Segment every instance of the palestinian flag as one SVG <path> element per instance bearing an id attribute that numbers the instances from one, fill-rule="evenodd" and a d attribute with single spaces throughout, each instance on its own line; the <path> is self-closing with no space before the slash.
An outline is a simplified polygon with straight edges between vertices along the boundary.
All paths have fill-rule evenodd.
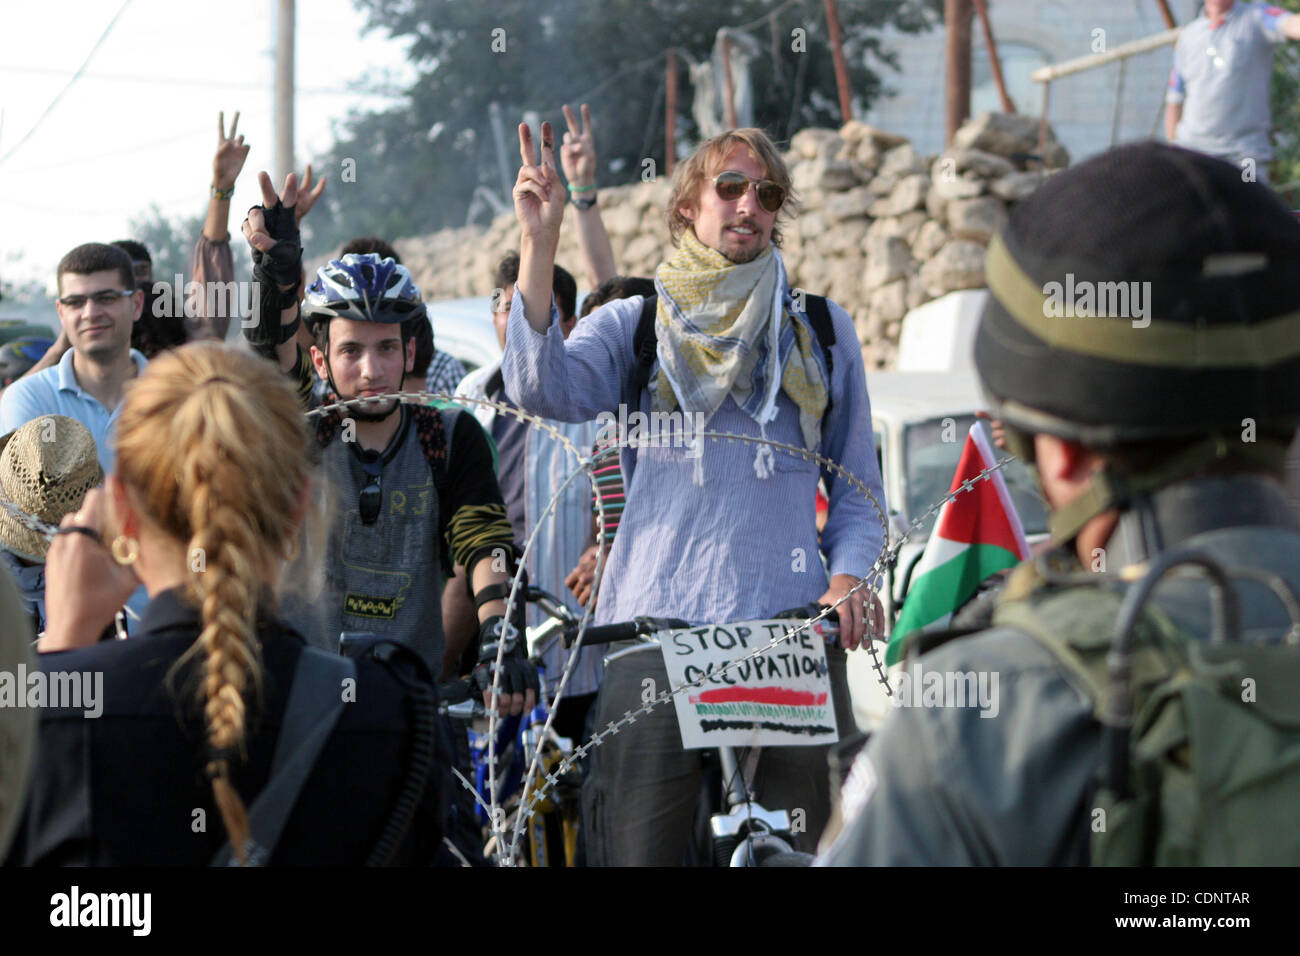
<path id="1" fill-rule="evenodd" d="M 910 586 L 888 644 L 885 663 L 893 665 L 900 659 L 904 639 L 913 631 L 946 624 L 954 611 L 975 593 L 980 583 L 996 572 L 1015 566 L 1031 556 L 1023 529 L 999 469 L 943 505 L 922 556 L 915 569 Z M 993 449 L 978 422 L 971 427 L 949 492 L 956 490 L 997 462 Z"/>

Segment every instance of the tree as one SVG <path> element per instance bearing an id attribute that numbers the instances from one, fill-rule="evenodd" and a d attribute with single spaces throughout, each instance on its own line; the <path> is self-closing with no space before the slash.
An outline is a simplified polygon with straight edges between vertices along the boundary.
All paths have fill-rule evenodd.
<path id="1" fill-rule="evenodd" d="M 1277 45 L 1274 61 L 1271 88 L 1271 106 L 1275 145 L 1275 160 L 1271 179 L 1276 187 L 1300 182 L 1300 46 L 1288 43 Z M 1292 208 L 1296 208 L 1298 189 L 1283 189 L 1283 195 Z"/>
<path id="2" fill-rule="evenodd" d="M 407 57 L 418 73 L 401 107 L 340 118 L 335 146 L 313 165 L 332 176 L 325 214 L 311 221 L 318 250 L 364 233 L 391 238 L 463 224 L 476 190 L 484 186 L 505 200 L 490 113 L 493 102 L 501 109 L 510 182 L 519 163 L 514 126 L 530 110 L 562 127 L 561 104 L 591 103 L 602 164 L 601 185 L 614 185 L 640 178 L 647 158 L 661 166 L 665 124 L 662 89 L 666 49 L 676 47 L 698 61 L 710 56 L 719 27 L 748 26 L 765 51 L 752 65 L 756 122 L 780 141 L 807 125 L 839 126 L 840 116 L 822 3 L 808 0 L 781 7 L 769 0 L 552 0 L 544 5 L 527 0 L 500 0 L 489 5 L 455 0 L 354 0 L 372 28 L 409 42 Z M 879 29 L 887 24 L 910 33 L 929 28 L 939 17 L 941 0 L 839 0 L 853 92 L 858 104 L 867 105 L 882 92 L 882 77 L 867 65 L 868 56 L 897 67 L 879 43 Z M 678 141 L 686 148 L 693 133 L 687 65 L 679 59 Z"/>

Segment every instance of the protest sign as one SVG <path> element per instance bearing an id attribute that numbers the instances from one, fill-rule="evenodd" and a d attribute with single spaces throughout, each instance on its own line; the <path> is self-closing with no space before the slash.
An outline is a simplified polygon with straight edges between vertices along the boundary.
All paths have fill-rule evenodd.
<path id="1" fill-rule="evenodd" d="M 798 625 L 799 621 L 761 620 L 724 625 L 707 625 L 658 633 L 670 682 L 675 687 L 694 684 L 674 697 L 684 749 L 695 749 L 722 746 L 809 746 L 835 742 L 837 736 L 823 636 L 809 628 L 758 655 L 723 670 L 725 664 L 746 657 Z"/>

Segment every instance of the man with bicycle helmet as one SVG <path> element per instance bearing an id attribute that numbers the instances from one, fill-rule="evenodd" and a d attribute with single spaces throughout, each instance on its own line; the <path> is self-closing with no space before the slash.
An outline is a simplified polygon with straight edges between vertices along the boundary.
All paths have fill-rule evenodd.
<path id="1" fill-rule="evenodd" d="M 511 713 L 534 706 L 537 672 L 527 661 L 522 638 L 515 640 L 504 626 L 505 602 L 515 555 L 513 538 L 493 471 L 491 449 L 473 416 L 454 409 L 437 409 L 389 398 L 322 413 L 316 420 L 316 439 L 338 501 L 326 562 L 327 598 L 319 610 L 321 634 L 332 643 L 343 632 L 370 632 L 399 639 L 417 650 L 436 675 L 464 649 L 447 646 L 442 627 L 441 592 L 454 560 L 469 569 L 468 582 L 478 610 L 483 665 L 474 673 L 486 690 L 499 640 L 508 639 L 500 685 Z M 398 392 L 415 359 L 412 323 L 427 321 L 425 307 L 406 267 L 374 254 L 349 254 L 320 268 L 299 304 L 297 290 L 301 252 L 293 208 L 297 190 L 292 174 L 280 199 L 262 173 L 264 205 L 251 209 L 243 229 L 251 244 L 261 307 L 258 324 L 245 330 L 253 346 L 299 380 L 300 396 L 311 392 L 310 366 L 329 384 L 332 397 L 344 401 Z M 309 358 L 293 340 L 300 312 L 315 337 Z"/>
<path id="2" fill-rule="evenodd" d="M 1292 817 L 1300 774 L 1277 759 L 1296 745 L 1278 711 L 1300 693 L 1300 655 L 1280 642 L 1289 625 L 1285 604 L 1300 592 L 1300 528 L 1280 485 L 1284 451 L 1300 419 L 1300 227 L 1272 192 L 1244 182 L 1233 165 L 1187 150 L 1149 143 L 1114 149 L 1049 180 L 1019 206 L 987 253 L 990 294 L 975 342 L 976 369 L 1014 452 L 1035 464 L 1050 511 L 1055 549 L 1015 570 L 986 632 L 919 636 L 908 648 L 904 682 L 989 677 L 995 700 L 934 708 L 914 693 L 875 733 L 855 762 L 841 795 L 843 829 L 826 854 L 830 864 L 1294 863 L 1300 850 Z M 1228 646 L 1212 644 L 1211 586 L 1204 570 L 1163 576 L 1166 565 L 1181 559 L 1210 561 L 1232 580 L 1224 603 Z"/>

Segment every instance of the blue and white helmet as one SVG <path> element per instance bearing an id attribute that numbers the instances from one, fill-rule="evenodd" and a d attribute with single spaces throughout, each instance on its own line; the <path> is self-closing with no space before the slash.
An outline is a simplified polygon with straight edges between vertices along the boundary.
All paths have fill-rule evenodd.
<path id="1" fill-rule="evenodd" d="M 312 323 L 338 318 L 387 324 L 395 324 L 426 315 L 426 309 L 419 291 L 406 267 L 389 258 L 382 258 L 376 253 L 350 253 L 321 267 L 305 295 L 301 311 L 303 318 Z"/>

